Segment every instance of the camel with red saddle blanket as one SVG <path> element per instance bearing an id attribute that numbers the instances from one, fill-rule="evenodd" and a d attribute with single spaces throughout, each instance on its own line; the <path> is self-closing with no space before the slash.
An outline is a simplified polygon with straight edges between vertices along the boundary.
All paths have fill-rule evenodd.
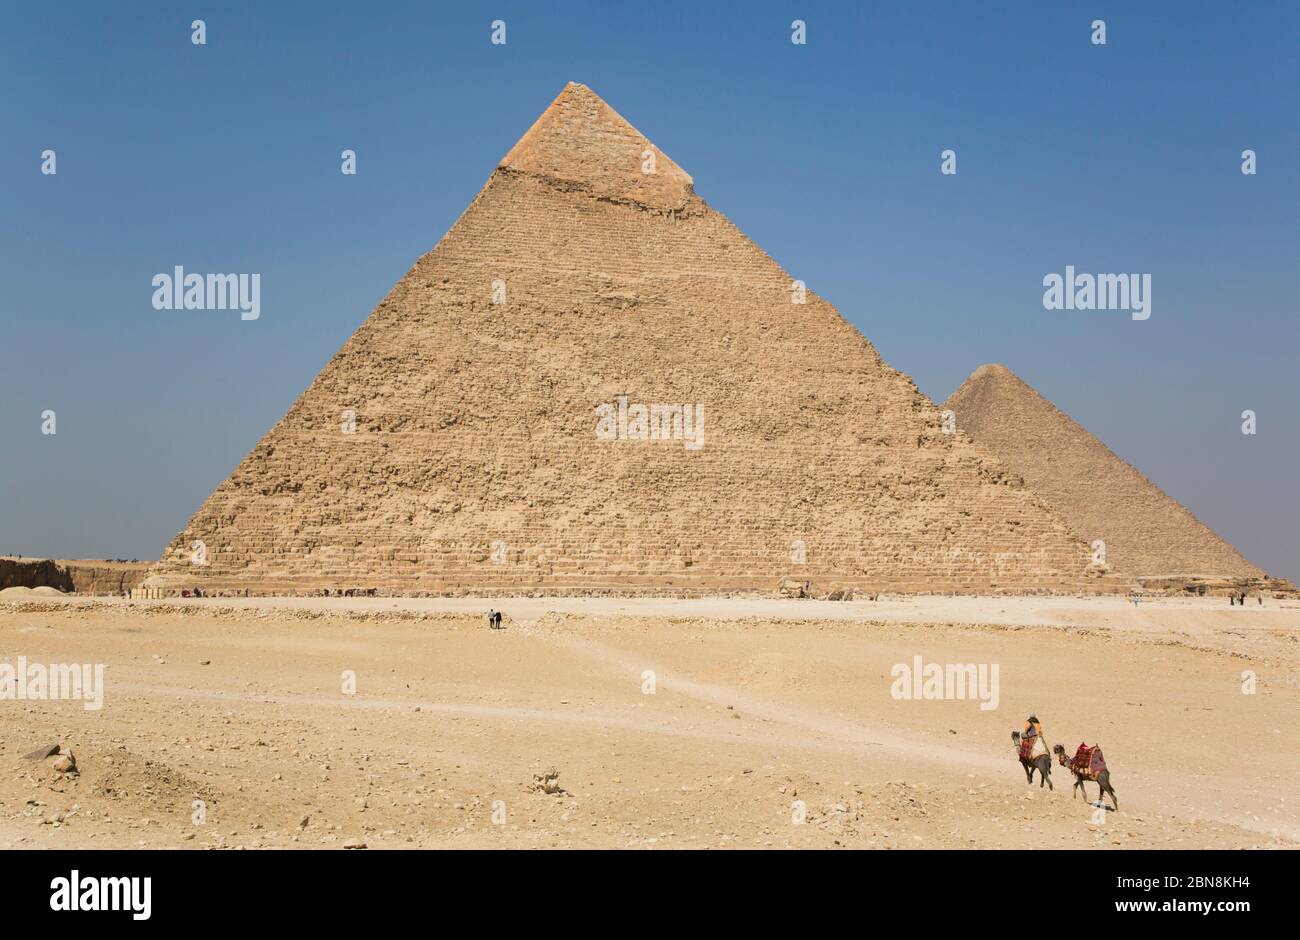
<path id="1" fill-rule="evenodd" d="M 1022 736 L 1020 732 L 1013 731 L 1011 736 L 1021 763 L 1026 773 L 1028 783 L 1032 784 L 1033 773 L 1036 768 L 1040 775 L 1040 789 L 1045 782 L 1049 789 L 1055 791 L 1050 778 L 1051 768 L 1051 759 L 1044 740 L 1040 734 Z"/>
<path id="2" fill-rule="evenodd" d="M 1089 747 L 1085 744 L 1081 743 L 1073 758 L 1068 758 L 1065 748 L 1059 744 L 1052 748 L 1060 764 L 1068 768 L 1076 777 L 1075 791 L 1082 789 L 1086 801 L 1087 795 L 1084 781 L 1096 782 L 1099 786 L 1099 801 L 1104 807 L 1104 797 L 1108 792 L 1112 801 L 1114 810 L 1118 811 L 1118 803 L 1100 747 L 1096 745 Z"/>

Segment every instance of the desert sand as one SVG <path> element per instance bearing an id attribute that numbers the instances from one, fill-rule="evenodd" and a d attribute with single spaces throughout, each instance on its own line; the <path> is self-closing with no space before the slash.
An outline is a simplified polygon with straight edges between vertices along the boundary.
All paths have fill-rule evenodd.
<path id="1" fill-rule="evenodd" d="M 1300 602 L 1272 600 L 1242 609 L 1216 599 L 1030 598 L 914 597 L 847 603 L 757 599 L 268 599 L 147 602 L 31 597 L 0 605 L 0 662 L 104 663 L 104 706 L 96 712 L 78 701 L 5 701 L 0 717 L 0 847 L 645 847 L 650 848 L 1297 847 L 1300 747 L 1287 730 L 1296 713 Z M 1054 767 L 1054 792 L 1027 785 L 1008 738 L 1034 710 L 1050 743 L 1103 745 L 1120 811 L 1098 811 L 1076 795 L 1066 768 Z M 977 701 L 901 701 L 891 696 L 891 667 L 920 655 L 925 662 L 998 664 L 998 708 L 984 711 Z M 56 742 L 73 751 L 81 774 L 72 777 L 22 755 Z M 561 793 L 534 789 L 534 777 L 555 768 Z M 506 630 L 488 631 L 483 615 L 490 606 L 506 612 Z M 1258 676 L 1255 694 L 1242 693 L 1246 670 Z M 355 674 L 355 695 L 342 689 L 347 671 Z"/>

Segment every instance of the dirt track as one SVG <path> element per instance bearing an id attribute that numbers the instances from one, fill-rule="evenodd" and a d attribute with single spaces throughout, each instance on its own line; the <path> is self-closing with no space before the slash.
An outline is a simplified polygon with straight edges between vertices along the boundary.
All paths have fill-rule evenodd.
<path id="1" fill-rule="evenodd" d="M 1298 847 L 1300 838 L 1297 725 L 1300 604 L 1267 600 L 1265 607 L 1229 608 L 1220 601 L 1145 601 L 1137 609 L 1121 598 L 912 598 L 848 604 L 766 600 L 416 599 L 205 601 L 171 604 L 51 602 L 0 605 L 0 661 L 106 664 L 104 708 L 89 712 L 77 701 L 0 701 L 0 847 L 340 847 L 355 840 L 370 847 Z M 1051 743 L 1102 743 L 1121 809 L 1102 814 L 1071 794 L 1071 775 L 1057 766 L 1054 793 L 1026 784 L 1008 737 L 1035 710 Z M 923 662 L 997 664 L 999 707 L 982 711 L 977 701 L 916 701 L 891 698 L 892 666 Z M 20 755 L 55 741 L 72 747 L 82 773 L 71 779 Z M 554 766 L 564 794 L 531 791 L 533 775 Z M 489 632 L 481 615 L 490 605 L 506 611 L 508 630 Z M 1258 674 L 1257 693 L 1242 694 L 1243 670 Z M 204 800 L 207 819 L 195 825 L 193 800 Z M 354 696 L 341 688 L 347 670 L 357 676 Z"/>

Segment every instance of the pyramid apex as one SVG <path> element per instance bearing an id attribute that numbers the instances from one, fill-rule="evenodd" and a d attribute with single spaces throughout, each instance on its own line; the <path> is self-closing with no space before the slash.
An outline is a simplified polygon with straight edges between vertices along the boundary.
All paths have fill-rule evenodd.
<path id="1" fill-rule="evenodd" d="M 499 163 L 502 168 L 581 186 L 597 197 L 626 201 L 666 209 L 683 208 L 693 191 L 693 179 L 589 87 L 571 80 Z"/>
<path id="2" fill-rule="evenodd" d="M 988 363 L 978 367 L 963 383 L 962 387 L 990 384 L 997 389 L 1008 391 L 1015 389 L 1034 391 L 1032 387 L 1008 367 L 1000 363 Z"/>

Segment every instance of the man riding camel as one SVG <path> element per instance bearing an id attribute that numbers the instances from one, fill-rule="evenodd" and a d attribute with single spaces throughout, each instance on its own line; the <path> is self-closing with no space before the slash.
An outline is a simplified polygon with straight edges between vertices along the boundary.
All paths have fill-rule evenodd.
<path id="1" fill-rule="evenodd" d="M 1039 752 L 1051 754 L 1043 735 L 1040 721 L 1035 714 L 1031 714 L 1026 721 L 1021 744 L 1023 754 L 1027 758 Z"/>

